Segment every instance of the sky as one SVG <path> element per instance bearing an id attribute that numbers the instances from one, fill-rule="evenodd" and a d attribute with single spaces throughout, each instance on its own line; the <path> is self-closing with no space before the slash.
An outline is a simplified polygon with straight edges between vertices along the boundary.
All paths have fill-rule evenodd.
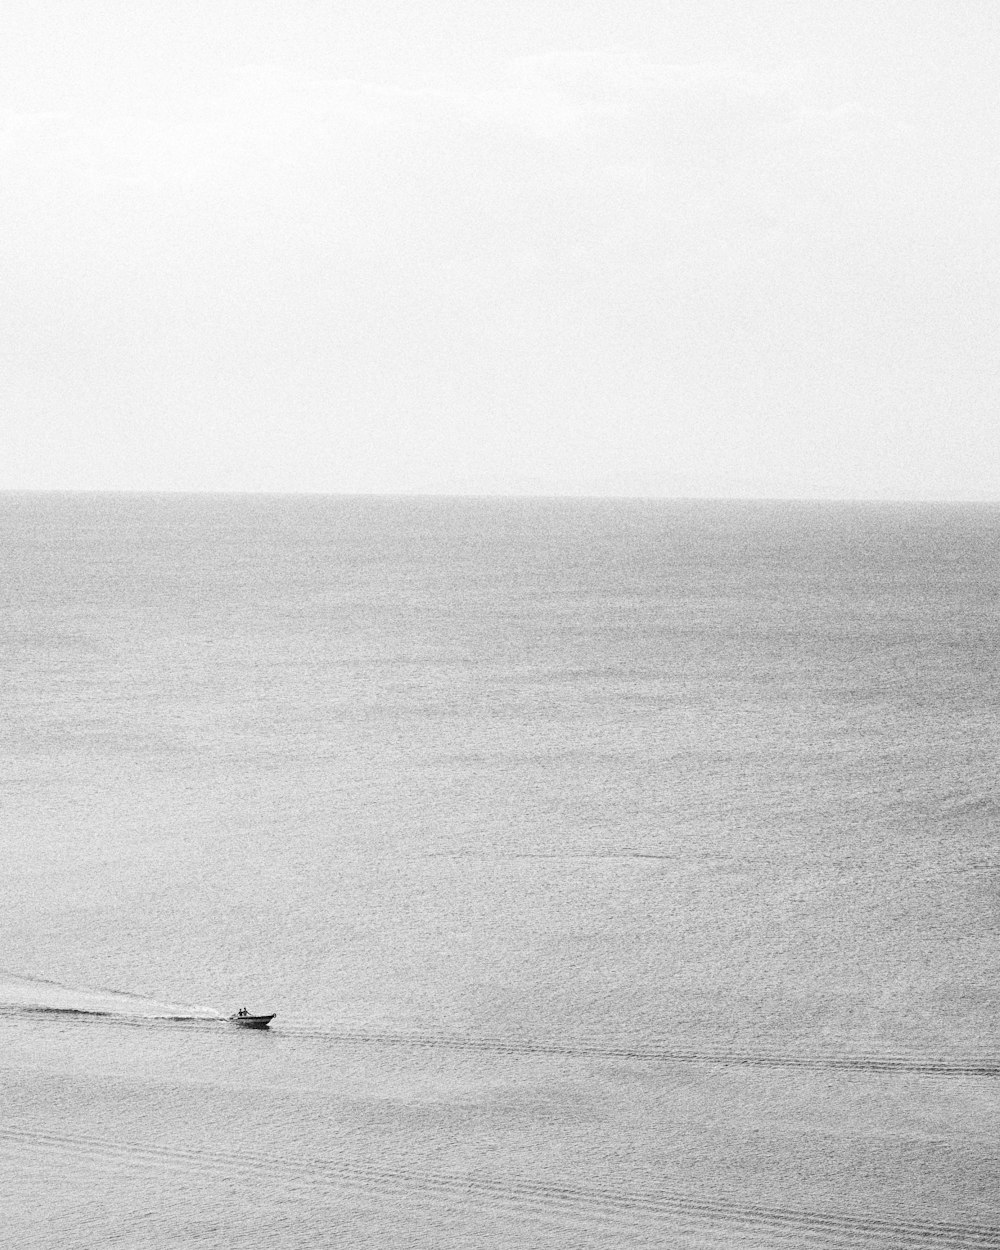
<path id="1" fill-rule="evenodd" d="M 616 495 L 856 499 L 1000 500 L 1000 282 L 1000 6 L 993 0 L 730 0 L 280 0 L 5 0 L 0 9 L 0 489 Z"/>

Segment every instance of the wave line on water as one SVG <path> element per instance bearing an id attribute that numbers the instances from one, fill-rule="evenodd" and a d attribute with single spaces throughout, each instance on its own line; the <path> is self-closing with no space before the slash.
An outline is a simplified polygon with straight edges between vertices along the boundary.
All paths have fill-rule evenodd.
<path id="1" fill-rule="evenodd" d="M 662 1047 L 644 1048 L 562 1044 L 519 1040 L 462 1038 L 457 1036 L 350 1032 L 303 1028 L 293 1025 L 283 1027 L 283 1033 L 344 1044 L 396 1046 L 519 1055 L 540 1055 L 666 1063 L 688 1063 L 769 1068 L 793 1068 L 1000 1078 L 1000 1056 L 933 1056 L 870 1054 L 845 1051 L 837 1053 L 815 1054 L 733 1048 Z"/>
<path id="2" fill-rule="evenodd" d="M 329 1193 L 346 1188 L 401 1191 L 412 1198 L 452 1202 L 461 1197 L 479 1203 L 512 1205 L 516 1208 L 620 1221 L 641 1218 L 676 1227 L 679 1221 L 692 1222 L 708 1231 L 731 1234 L 754 1233 L 802 1244 L 803 1238 L 829 1245 L 864 1244 L 900 1247 L 982 1250 L 1000 1245 L 1000 1225 L 907 1217 L 902 1211 L 858 1208 L 835 1211 L 748 1201 L 745 1196 L 668 1188 L 649 1191 L 584 1184 L 567 1179 L 547 1181 L 509 1175 L 423 1170 L 331 1157 L 299 1156 L 119 1142 L 95 1136 L 6 1127 L 0 1129 L 0 1146 L 61 1154 L 87 1159 L 98 1166 L 126 1163 L 137 1171 L 167 1167 L 190 1175 L 212 1173 L 303 1185 Z"/>

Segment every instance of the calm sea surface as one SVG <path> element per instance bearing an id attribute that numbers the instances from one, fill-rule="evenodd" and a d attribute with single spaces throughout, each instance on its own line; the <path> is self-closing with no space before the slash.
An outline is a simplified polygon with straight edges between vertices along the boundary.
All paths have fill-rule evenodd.
<path id="1" fill-rule="evenodd" d="M 25 1247 L 341 1247 L 1000 1246 L 1000 802 L 998 796 L 1000 509 L 988 507 L 589 501 L 51 495 L 0 495 L 0 904 L 0 1242 Z M 278 1013 L 270 1033 L 243 1033 L 221 1019 L 239 1005 Z"/>

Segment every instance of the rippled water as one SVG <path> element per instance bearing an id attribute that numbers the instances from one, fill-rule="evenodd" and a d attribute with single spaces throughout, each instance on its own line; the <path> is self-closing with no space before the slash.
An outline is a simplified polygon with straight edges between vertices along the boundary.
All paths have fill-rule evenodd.
<path id="1" fill-rule="evenodd" d="M 0 1186 L 14 1212 L 6 1227 L 20 1245 L 236 1246 L 252 1235 L 277 1246 L 1000 1245 L 996 1176 L 998 1091 L 997 568 L 1000 511 L 990 508 L 621 502 L 0 495 L 4 709 L 0 1011 Z M 243 1033 L 223 1020 L 239 1004 L 278 1013 L 269 1033 Z"/>

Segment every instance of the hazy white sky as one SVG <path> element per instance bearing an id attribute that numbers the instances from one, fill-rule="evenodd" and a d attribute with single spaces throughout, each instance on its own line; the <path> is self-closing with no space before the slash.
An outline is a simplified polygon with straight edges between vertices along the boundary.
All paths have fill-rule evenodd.
<path id="1" fill-rule="evenodd" d="M 506 492 L 1000 499 L 998 244 L 1000 240 L 1000 7 L 995 0 L 656 0 L 4 0 L 0 16 L 0 488 Z"/>

